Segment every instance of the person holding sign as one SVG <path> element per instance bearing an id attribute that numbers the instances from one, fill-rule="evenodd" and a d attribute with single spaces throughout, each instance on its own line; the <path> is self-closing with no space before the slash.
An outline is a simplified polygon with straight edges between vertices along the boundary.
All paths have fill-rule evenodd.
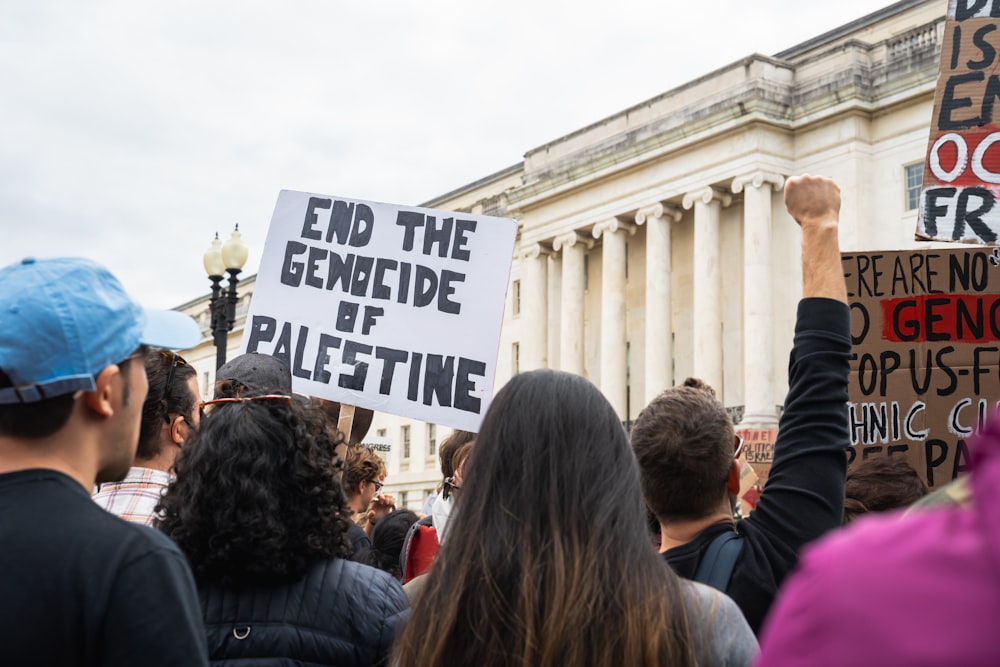
<path id="1" fill-rule="evenodd" d="M 730 497 L 739 491 L 739 442 L 724 407 L 700 381 L 691 380 L 658 396 L 641 412 L 632 429 L 632 444 L 638 458 L 647 504 L 659 519 L 662 557 L 682 576 L 718 586 L 737 602 L 755 632 L 759 630 L 780 583 L 795 564 L 800 547 L 841 525 L 844 506 L 846 451 L 850 445 L 847 414 L 850 337 L 850 319 L 838 243 L 840 190 L 831 179 L 803 175 L 789 179 L 785 187 L 785 205 L 802 230 L 803 298 L 799 305 L 789 369 L 789 388 L 774 447 L 773 463 L 767 484 L 751 516 L 735 525 Z M 705 571 L 715 566 L 717 577 Z"/>

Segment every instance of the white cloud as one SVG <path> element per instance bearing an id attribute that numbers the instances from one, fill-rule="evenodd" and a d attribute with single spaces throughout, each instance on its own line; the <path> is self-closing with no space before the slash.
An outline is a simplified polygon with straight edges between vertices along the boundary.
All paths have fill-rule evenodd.
<path id="1" fill-rule="evenodd" d="M 564 2 L 428 1 L 333 2 L 326 0 L 227 3 L 40 0 L 6 4 L 0 30 L 0 88 L 5 102 L 0 106 L 0 266 L 27 256 L 87 255 L 111 267 L 131 291 L 151 305 L 174 306 L 207 291 L 200 258 L 216 229 L 225 237 L 237 221 L 252 251 L 247 270 L 254 272 L 278 190 L 298 189 L 399 203 L 419 203 L 518 162 L 525 152 L 753 52 L 774 53 L 874 10 L 867 0 L 846 0 L 817 8 L 809 3 L 725 0 L 701 3 L 621 1 L 599 5 Z"/>

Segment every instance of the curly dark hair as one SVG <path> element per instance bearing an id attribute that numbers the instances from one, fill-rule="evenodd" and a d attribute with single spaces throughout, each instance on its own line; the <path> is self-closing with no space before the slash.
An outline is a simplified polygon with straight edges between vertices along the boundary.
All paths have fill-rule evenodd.
<path id="1" fill-rule="evenodd" d="M 287 403 L 276 400 L 260 400 L 218 405 L 203 421 L 200 431 L 180 454 L 175 464 L 176 477 L 156 508 L 162 517 L 158 525 L 186 554 L 198 583 L 231 587 L 274 584 L 297 580 L 318 560 L 349 557 L 351 551 L 347 537 L 350 512 L 340 483 L 335 473 L 334 448 L 341 440 L 332 438 L 308 407 L 300 402 Z"/>

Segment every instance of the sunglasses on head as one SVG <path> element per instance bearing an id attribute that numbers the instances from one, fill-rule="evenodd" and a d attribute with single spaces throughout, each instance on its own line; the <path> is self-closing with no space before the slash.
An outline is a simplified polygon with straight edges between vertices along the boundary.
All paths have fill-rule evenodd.
<path id="1" fill-rule="evenodd" d="M 209 406 L 223 404 L 229 404 L 247 402 L 263 401 L 267 400 L 282 401 L 291 406 L 292 401 L 292 397 L 288 395 L 271 394 L 247 397 L 235 397 L 219 398 L 201 402 L 199 408 L 202 410 Z"/>
<path id="2" fill-rule="evenodd" d="M 187 366 L 188 364 L 185 359 L 173 351 L 167 350 L 158 350 L 161 360 L 165 361 L 169 360 L 170 364 L 163 390 L 161 400 L 164 410 L 164 418 L 167 423 L 170 422 L 168 398 L 176 372 L 177 366 Z"/>
<path id="3" fill-rule="evenodd" d="M 159 355 L 162 360 L 167 361 L 169 360 L 170 364 L 167 377 L 166 386 L 169 387 L 173 380 L 177 366 L 187 366 L 188 364 L 185 359 L 175 352 L 168 350 L 159 350 Z"/>

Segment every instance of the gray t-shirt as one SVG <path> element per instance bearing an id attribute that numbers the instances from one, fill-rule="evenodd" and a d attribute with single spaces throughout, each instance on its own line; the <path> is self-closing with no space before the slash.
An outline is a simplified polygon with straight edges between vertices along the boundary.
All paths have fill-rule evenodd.
<path id="1" fill-rule="evenodd" d="M 752 663 L 758 653 L 758 642 L 740 609 L 732 599 L 714 588 L 688 580 L 681 580 L 685 593 L 685 606 L 699 664 L 718 666 L 746 666 Z"/>

